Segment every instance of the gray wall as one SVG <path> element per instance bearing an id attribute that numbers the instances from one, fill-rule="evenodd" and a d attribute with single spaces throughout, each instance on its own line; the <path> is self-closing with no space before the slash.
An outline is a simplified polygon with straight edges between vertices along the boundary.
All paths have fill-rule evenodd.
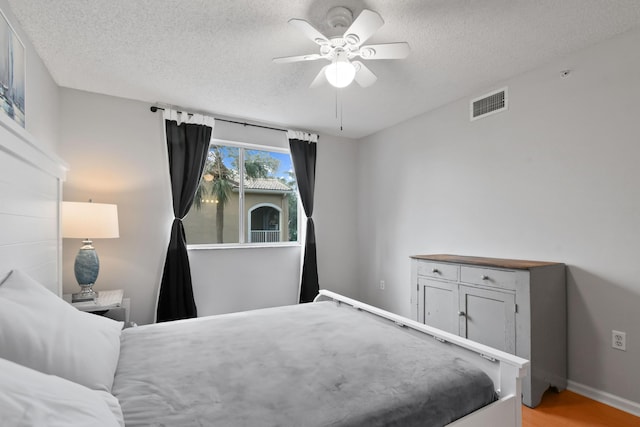
<path id="1" fill-rule="evenodd" d="M 489 88 L 483 88 L 463 99 L 362 140 L 359 144 L 358 217 L 360 296 L 368 302 L 408 316 L 410 312 L 410 254 L 445 253 L 565 262 L 568 266 L 569 380 L 640 403 L 640 310 L 640 226 L 640 143 L 640 54 L 640 33 L 635 31 Z M 505 85 L 509 90 L 509 111 L 470 123 L 468 100 Z M 627 332 L 627 352 L 611 349 L 611 329 Z M 574 70 L 568 78 L 559 77 L 563 69 Z M 379 280 L 386 280 L 386 290 L 379 290 Z"/>
<path id="2" fill-rule="evenodd" d="M 166 150 L 163 145 L 163 133 L 158 114 L 152 114 L 144 103 L 61 88 L 61 145 L 59 153 L 71 166 L 63 190 L 63 199 L 69 201 L 86 201 L 90 199 L 99 203 L 114 203 L 118 205 L 120 237 L 116 239 L 94 239 L 94 245 L 100 257 L 100 273 L 95 286 L 95 290 L 124 289 L 125 295 L 131 298 L 131 320 L 141 324 L 151 322 L 168 240 L 172 215 Z M 65 293 L 75 292 L 79 289 L 73 273 L 73 262 L 81 243 L 79 239 L 63 239 L 63 287 Z"/>
<path id="3" fill-rule="evenodd" d="M 71 166 L 64 188 L 64 199 L 72 201 L 92 201 L 118 204 L 121 238 L 96 240 L 94 244 L 100 257 L 101 269 L 95 289 L 124 289 L 132 304 L 131 319 L 142 325 L 152 321 L 167 246 L 172 215 L 166 150 L 160 113 L 151 114 L 147 103 L 62 88 L 61 93 L 61 147 L 59 153 Z M 298 292 L 300 246 L 279 248 L 190 250 L 195 297 L 200 315 L 214 314 L 295 303 Z M 321 286 L 353 296 L 356 292 L 355 271 L 355 200 L 353 196 L 356 177 L 355 164 L 358 146 L 354 141 L 321 135 L 318 151 L 315 218 L 317 234 Z M 218 122 L 214 130 L 214 137 L 273 146 L 289 146 L 283 132 L 272 132 Z M 64 239 L 63 274 L 65 293 L 74 292 L 78 289 L 73 273 L 73 262 L 80 244 L 80 240 Z"/>

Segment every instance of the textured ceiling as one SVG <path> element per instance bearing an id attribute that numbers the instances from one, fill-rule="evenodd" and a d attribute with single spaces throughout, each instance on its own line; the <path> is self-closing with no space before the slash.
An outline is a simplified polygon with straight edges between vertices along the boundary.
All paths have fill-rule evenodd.
<path id="1" fill-rule="evenodd" d="M 640 26 L 640 0 L 266 0 L 8 0 L 13 12 L 53 76 L 60 86 L 157 103 L 171 104 L 194 111 L 355 138 L 362 137 L 462 97 L 482 94 L 496 83 L 584 47 Z M 328 36 L 331 31 L 325 20 L 327 10 L 336 5 L 349 7 L 356 16 L 364 8 L 379 12 L 386 23 L 366 44 L 407 41 L 413 50 L 407 59 L 369 61 L 365 63 L 379 78 L 372 87 L 362 88 L 355 84 L 339 92 L 327 85 L 310 90 L 309 85 L 325 61 L 273 64 L 272 57 L 317 53 L 318 47 L 287 22 L 291 18 L 304 18 Z M 342 105 L 342 132 L 337 106 Z"/>

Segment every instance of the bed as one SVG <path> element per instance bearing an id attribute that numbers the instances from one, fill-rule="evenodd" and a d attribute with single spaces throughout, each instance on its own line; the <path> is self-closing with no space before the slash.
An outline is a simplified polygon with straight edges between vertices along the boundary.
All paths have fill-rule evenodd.
<path id="1" fill-rule="evenodd" d="M 66 166 L 59 158 L 41 149 L 26 132 L 3 122 L 0 128 L 0 286 L 0 410 L 7 425 L 123 426 L 155 425 L 310 426 L 393 426 L 431 425 L 468 426 L 521 426 L 521 380 L 528 368 L 527 361 L 328 291 L 322 291 L 313 303 L 122 329 L 122 323 L 76 310 L 61 299 L 61 248 L 59 226 L 59 205 Z"/>
<path id="2" fill-rule="evenodd" d="M 435 340 L 428 340 L 370 313 L 353 309 L 347 304 L 319 301 L 312 304 L 281 307 L 128 329 L 122 333 L 120 358 L 113 386 L 113 394 L 120 400 L 126 423 L 131 426 L 158 425 L 192 426 L 208 422 L 212 425 L 248 426 L 261 425 L 304 426 L 442 426 L 496 400 L 493 382 L 482 370 L 458 357 L 454 358 Z"/>

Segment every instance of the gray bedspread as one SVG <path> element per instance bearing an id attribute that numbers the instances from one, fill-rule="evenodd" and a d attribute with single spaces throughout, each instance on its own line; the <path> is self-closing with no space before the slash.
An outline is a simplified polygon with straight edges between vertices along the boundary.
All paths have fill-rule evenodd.
<path id="1" fill-rule="evenodd" d="M 417 337 L 392 323 L 332 302 L 321 302 L 144 326 L 124 330 L 121 339 L 121 353 L 112 392 L 119 399 L 127 426 L 295 426 L 442 426 L 495 400 L 492 381 L 481 371 L 447 353 L 445 346 L 428 337 Z"/>

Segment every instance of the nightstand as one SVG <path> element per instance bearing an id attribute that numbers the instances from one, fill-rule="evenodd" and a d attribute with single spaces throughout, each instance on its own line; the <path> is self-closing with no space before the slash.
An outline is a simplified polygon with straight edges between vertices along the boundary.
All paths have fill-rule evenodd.
<path id="1" fill-rule="evenodd" d="M 64 294 L 63 299 L 79 310 L 105 316 L 120 321 L 125 322 L 125 326 L 129 324 L 130 299 L 123 297 L 124 293 L 122 289 L 118 290 L 111 290 L 99 291 L 96 300 L 71 303 L 72 294 Z"/>

